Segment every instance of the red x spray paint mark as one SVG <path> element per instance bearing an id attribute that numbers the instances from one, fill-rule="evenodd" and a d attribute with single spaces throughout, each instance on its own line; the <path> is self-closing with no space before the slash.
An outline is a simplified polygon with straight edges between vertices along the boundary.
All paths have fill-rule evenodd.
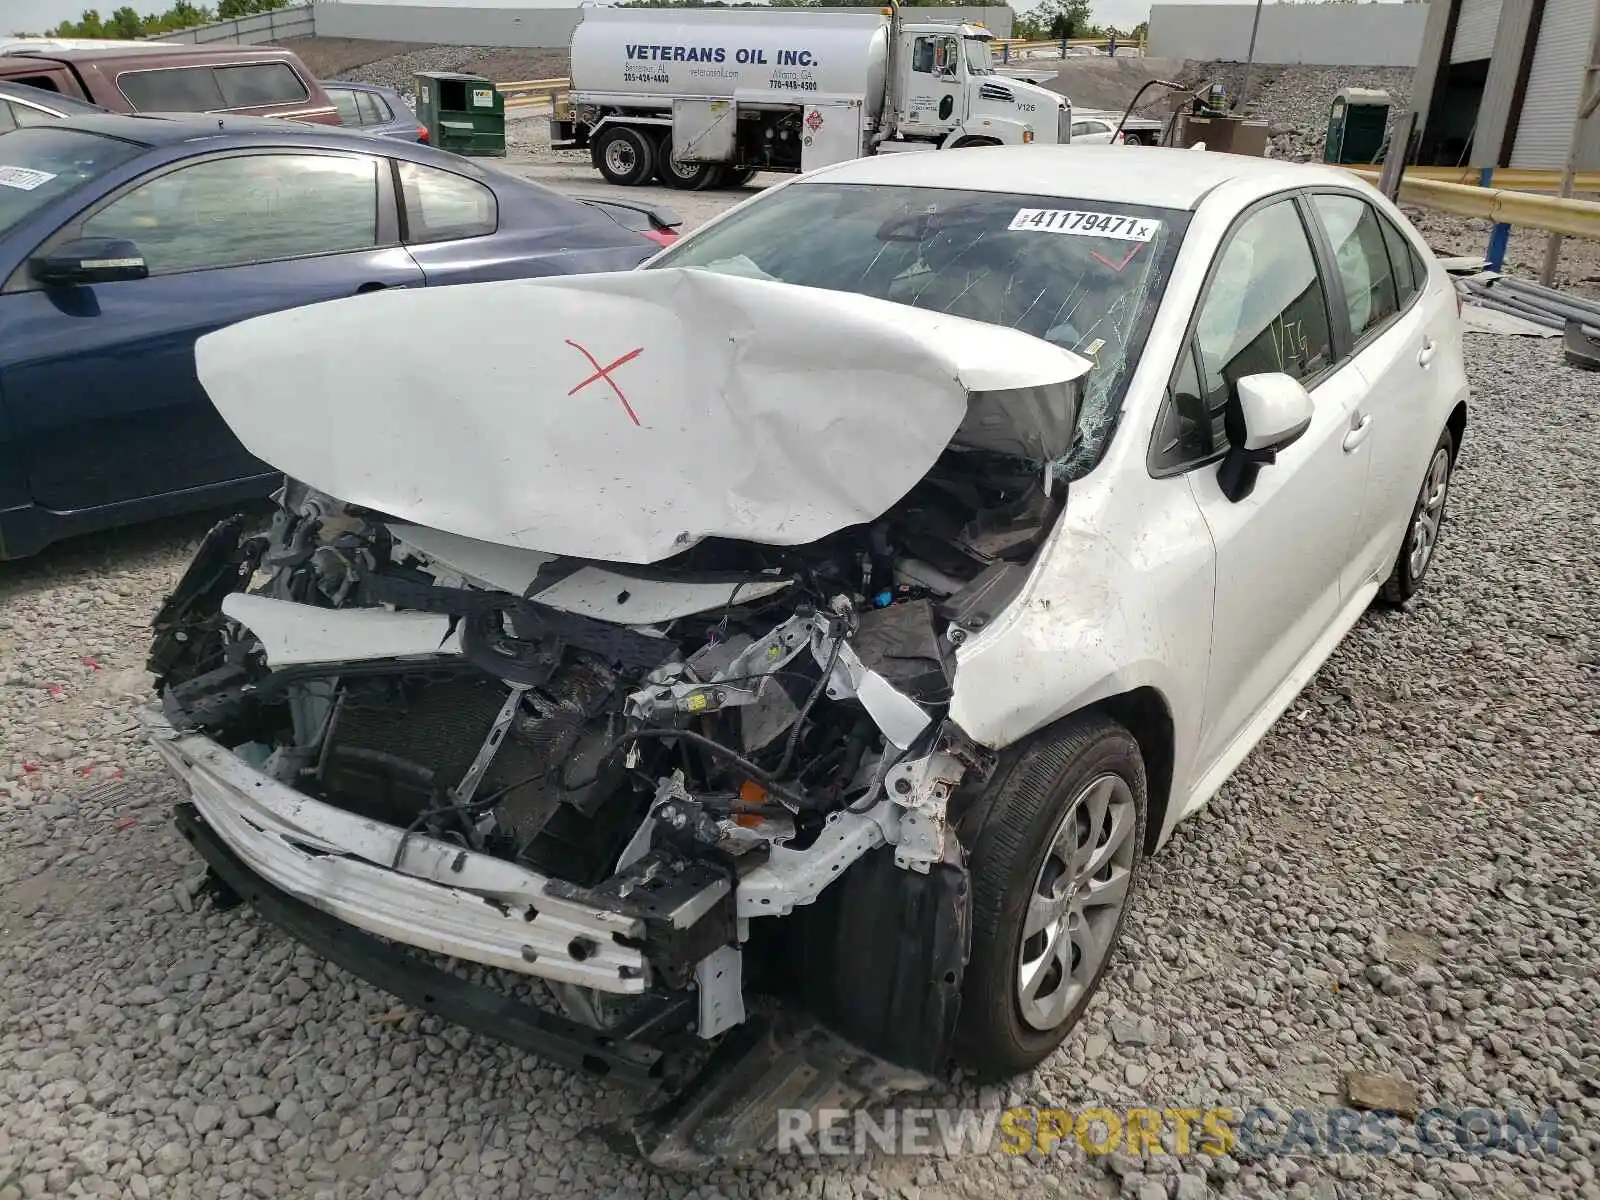
<path id="1" fill-rule="evenodd" d="M 1097 252 L 1091 252 L 1092 257 L 1110 269 L 1120 273 L 1124 270 L 1141 248 L 1141 244 L 1136 243 L 1121 262 L 1114 262 L 1104 257 Z"/>
<path id="2" fill-rule="evenodd" d="M 580 352 L 595 370 L 595 373 L 586 378 L 569 390 L 568 396 L 574 395 L 588 385 L 602 379 L 612 388 L 633 423 L 637 426 L 642 425 L 625 395 L 610 373 L 620 366 L 639 356 L 643 350 L 642 346 L 631 351 L 603 367 L 599 363 L 597 359 L 583 346 L 570 339 L 564 339 L 567 344 Z"/>

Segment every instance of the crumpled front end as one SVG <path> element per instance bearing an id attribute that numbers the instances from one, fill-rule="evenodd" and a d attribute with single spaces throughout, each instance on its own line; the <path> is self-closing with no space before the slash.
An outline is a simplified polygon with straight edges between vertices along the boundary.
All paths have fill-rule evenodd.
<path id="1" fill-rule="evenodd" d="M 762 482 L 766 508 L 716 507 L 697 480 L 719 464 L 680 464 L 687 492 L 672 511 L 701 521 L 674 551 L 651 495 L 594 483 L 597 509 L 633 528 L 600 538 L 594 555 L 527 546 L 522 536 L 584 498 L 540 499 L 534 476 L 516 513 L 497 509 L 462 476 L 418 503 L 455 516 L 441 525 L 417 520 L 402 477 L 352 446 L 333 474 L 364 483 L 369 503 L 348 502 L 307 481 L 287 483 L 269 532 L 248 538 L 241 518 L 218 525 L 157 617 L 151 659 L 161 699 L 143 715 L 148 734 L 189 792 L 188 829 L 210 862 L 367 937 L 537 980 L 549 1010 L 610 1044 L 714 1039 L 752 1022 L 757 993 L 795 1002 L 827 1028 L 782 1050 L 751 1032 L 747 1053 L 764 1055 L 773 1098 L 801 1074 L 817 1083 L 817 1060 L 848 1064 L 858 1082 L 942 1070 L 950 1053 L 968 944 L 968 887 L 957 819 L 994 760 L 947 717 L 962 642 L 986 626 L 1020 590 L 1062 507 L 1062 489 L 1026 445 L 1070 419 L 1081 360 L 1044 358 L 1023 374 L 929 384 L 949 445 L 896 467 L 910 482 L 836 489 L 802 440 L 782 454 L 815 467 L 790 496 L 839 500 L 809 507 L 812 538 L 799 542 L 785 524 L 784 479 Z M 736 332 L 718 400 L 727 413 L 723 439 L 757 458 L 787 436 L 779 409 L 740 406 L 774 361 L 769 347 L 740 345 Z M 852 409 L 821 398 L 797 421 L 848 441 Z M 676 376 L 632 399 L 658 413 L 691 405 L 692 382 Z M 235 363 L 213 352 L 210 385 L 225 416 L 240 411 Z M 569 462 L 549 480 L 573 490 L 596 465 Z M 714 1088 L 700 1091 L 695 1121 L 709 1121 Z M 273 342 L 239 338 L 246 359 Z M 743 306 L 774 297 L 734 287 Z"/>

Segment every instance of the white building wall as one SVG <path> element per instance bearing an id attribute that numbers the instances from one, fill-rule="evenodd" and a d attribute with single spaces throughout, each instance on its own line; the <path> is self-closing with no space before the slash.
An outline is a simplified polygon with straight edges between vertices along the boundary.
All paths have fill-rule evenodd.
<path id="1" fill-rule="evenodd" d="M 1585 82 L 1586 68 L 1596 45 L 1597 0 L 1547 0 L 1510 161 L 1512 167 L 1559 169 L 1565 166 L 1574 131 L 1576 115 Z M 1591 118 L 1591 125 L 1600 123 L 1600 118 Z M 1586 149 L 1592 139 L 1584 138 Z"/>
<path id="2" fill-rule="evenodd" d="M 1428 8 L 1426 4 L 1368 4 L 1265 4 L 1261 10 L 1254 61 L 1267 64 L 1289 64 L 1414 67 L 1419 57 Z M 1151 11 L 1147 54 L 1154 56 L 1242 62 L 1247 56 L 1255 5 L 1246 3 L 1190 5 L 1156 4 Z"/>

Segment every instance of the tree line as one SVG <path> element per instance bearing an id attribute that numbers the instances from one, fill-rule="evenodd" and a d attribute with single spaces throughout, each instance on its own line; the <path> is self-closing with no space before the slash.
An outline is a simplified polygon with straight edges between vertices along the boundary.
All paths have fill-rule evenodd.
<path id="1" fill-rule="evenodd" d="M 193 4 L 186 0 L 178 0 L 172 7 L 159 14 L 141 15 L 133 6 L 122 6 L 105 18 L 95 9 L 85 10 L 78 21 L 64 21 L 40 34 L 18 35 L 70 38 L 134 39 L 157 36 L 223 20 L 235 19 L 287 7 L 291 0 L 218 0 L 215 8 Z"/>

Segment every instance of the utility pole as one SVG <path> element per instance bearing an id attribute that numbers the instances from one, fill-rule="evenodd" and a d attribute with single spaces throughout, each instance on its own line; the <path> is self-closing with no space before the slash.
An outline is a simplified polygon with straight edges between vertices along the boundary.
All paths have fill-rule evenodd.
<path id="1" fill-rule="evenodd" d="M 1233 107 L 1238 108 L 1243 105 L 1249 92 L 1260 18 L 1263 4 L 1263 0 L 1256 0 L 1244 73 L 1240 93 Z"/>

